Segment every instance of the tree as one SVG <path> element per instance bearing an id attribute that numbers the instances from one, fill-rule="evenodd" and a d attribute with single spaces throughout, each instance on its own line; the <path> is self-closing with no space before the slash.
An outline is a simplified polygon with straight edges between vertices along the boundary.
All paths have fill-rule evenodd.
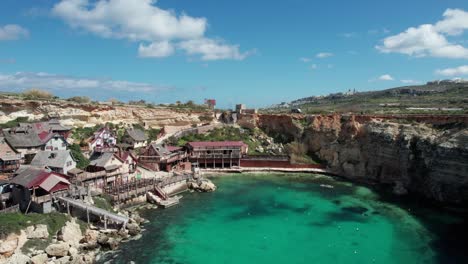
<path id="1" fill-rule="evenodd" d="M 90 163 L 90 162 L 82 153 L 79 145 L 78 144 L 74 144 L 70 146 L 69 147 L 70 151 L 77 163 L 77 168 L 82 169 L 86 168 Z"/>

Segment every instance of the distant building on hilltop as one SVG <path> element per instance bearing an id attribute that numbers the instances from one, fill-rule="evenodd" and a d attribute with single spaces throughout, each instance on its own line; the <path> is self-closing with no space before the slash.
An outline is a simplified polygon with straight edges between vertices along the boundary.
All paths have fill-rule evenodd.
<path id="1" fill-rule="evenodd" d="M 209 107 L 207 108 L 214 109 L 216 105 L 216 100 L 214 99 L 205 99 L 205 104 Z"/>
<path id="2" fill-rule="evenodd" d="M 256 114 L 258 112 L 257 109 L 247 109 L 245 104 L 237 104 L 236 107 L 235 112 L 239 114 Z"/>

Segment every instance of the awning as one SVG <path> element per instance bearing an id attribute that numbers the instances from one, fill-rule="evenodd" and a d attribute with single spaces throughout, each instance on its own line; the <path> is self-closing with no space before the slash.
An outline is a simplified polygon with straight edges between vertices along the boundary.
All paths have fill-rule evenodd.
<path id="1" fill-rule="evenodd" d="M 70 182 L 67 180 L 61 177 L 51 174 L 48 178 L 39 185 L 40 187 L 48 192 L 54 188 L 57 184 L 62 182 L 66 184 L 70 185 Z"/>

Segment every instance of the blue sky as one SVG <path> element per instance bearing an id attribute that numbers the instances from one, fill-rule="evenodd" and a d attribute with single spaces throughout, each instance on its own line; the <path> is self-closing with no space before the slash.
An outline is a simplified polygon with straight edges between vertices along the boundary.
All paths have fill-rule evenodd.
<path id="1" fill-rule="evenodd" d="M 349 90 L 373 90 L 425 82 L 429 80 L 462 77 L 468 78 L 468 1 L 457 0 L 378 1 L 364 0 L 346 1 L 338 0 L 318 1 L 298 0 L 280 1 L 158 0 L 1 0 L 0 5 L 0 90 L 17 91 L 33 88 L 49 89 L 59 96 L 87 95 L 99 100 L 115 97 L 124 100 L 142 99 L 159 103 L 192 100 L 200 102 L 205 98 L 216 98 L 220 107 L 233 107 L 236 102 L 258 107 L 309 96 Z"/>

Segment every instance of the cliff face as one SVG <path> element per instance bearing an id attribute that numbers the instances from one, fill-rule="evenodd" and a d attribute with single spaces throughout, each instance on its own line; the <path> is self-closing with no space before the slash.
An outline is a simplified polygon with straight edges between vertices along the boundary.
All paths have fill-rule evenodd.
<path id="1" fill-rule="evenodd" d="M 58 102 L 54 101 L 50 102 L 40 101 L 16 100 L 10 100 L 2 99 L 0 102 L 0 123 L 4 123 L 17 118 L 27 116 L 31 121 L 49 117 L 57 117 L 61 119 L 64 124 L 72 126 L 91 126 L 108 122 L 117 123 L 146 123 L 148 126 L 159 127 L 166 125 L 179 126 L 189 125 L 193 123 L 201 123 L 199 117 L 208 113 L 198 112 L 177 111 L 173 109 L 165 108 L 161 107 L 157 108 L 152 108 L 133 106 L 114 106 L 100 105 L 82 104 L 67 102 Z"/>
<path id="2" fill-rule="evenodd" d="M 261 127 L 271 131 L 277 129 L 280 133 L 285 133 L 303 143 L 311 151 L 327 163 L 330 169 L 337 174 L 356 181 L 372 182 L 387 185 L 397 194 L 404 194 L 408 192 L 443 202 L 464 203 L 468 202 L 468 131 L 466 124 L 448 125 L 450 120 L 446 120 L 446 129 L 437 128 L 441 123 L 433 125 L 431 120 L 426 123 L 408 123 L 400 120 L 356 117 L 352 116 L 316 116 L 304 117 L 302 123 L 306 125 L 302 133 L 298 134 L 298 124 L 293 117 L 285 116 L 281 117 L 264 115 L 258 119 L 264 121 L 256 123 Z M 286 122 L 287 117 L 292 121 Z"/>

